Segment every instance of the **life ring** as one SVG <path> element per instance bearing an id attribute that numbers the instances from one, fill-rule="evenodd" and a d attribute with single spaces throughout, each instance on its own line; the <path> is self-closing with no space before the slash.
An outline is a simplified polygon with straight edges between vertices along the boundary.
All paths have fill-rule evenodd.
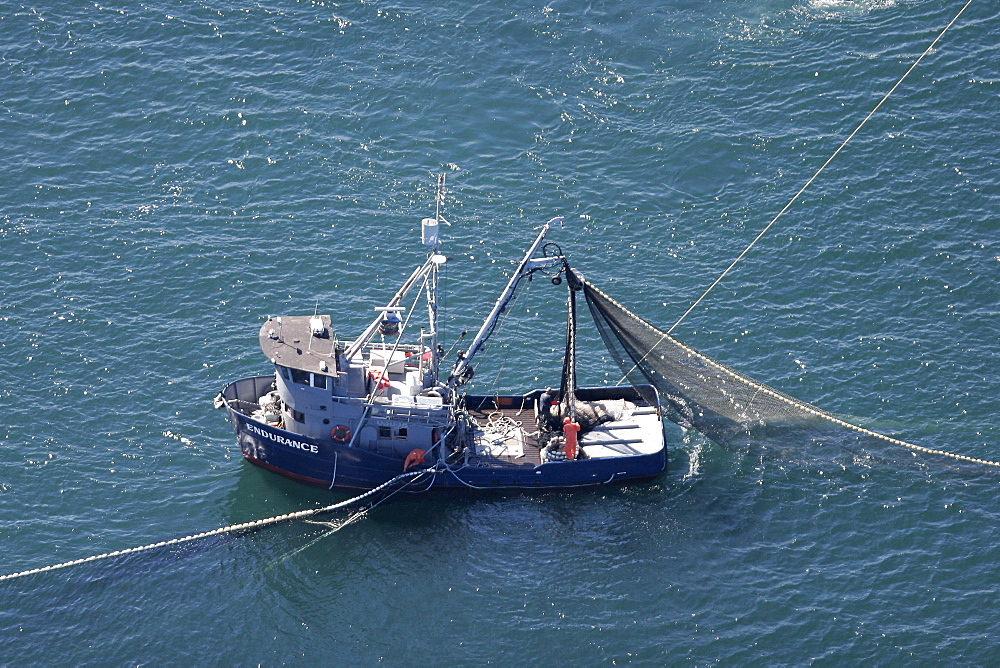
<path id="1" fill-rule="evenodd" d="M 344 425 L 337 425 L 332 429 L 330 434 L 333 441 L 340 443 L 348 443 L 351 439 L 352 434 L 350 429 Z"/>

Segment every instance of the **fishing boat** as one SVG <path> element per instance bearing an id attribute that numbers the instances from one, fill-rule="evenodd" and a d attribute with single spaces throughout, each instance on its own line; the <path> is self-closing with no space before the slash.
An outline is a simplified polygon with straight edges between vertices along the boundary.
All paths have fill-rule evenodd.
<path id="1" fill-rule="evenodd" d="M 439 182 L 435 216 L 421 221 L 421 236 L 428 255 L 385 305 L 374 306 L 375 317 L 359 336 L 342 339 L 330 315 L 269 316 L 259 331 L 260 350 L 273 366 L 273 373 L 241 379 L 226 385 L 215 404 L 226 409 L 244 457 L 253 464 L 303 483 L 335 489 L 374 489 L 408 472 L 420 474 L 407 479 L 413 488 L 533 489 L 578 488 L 649 480 L 665 470 L 667 461 L 658 391 L 651 385 L 611 387 L 576 387 L 576 296 L 584 284 L 556 244 L 544 242 L 554 219 L 542 225 L 469 346 L 449 363 L 438 330 L 438 275 L 447 259 L 440 250 L 442 178 Z M 568 285 L 566 351 L 558 389 L 536 387 L 519 394 L 473 394 L 463 391 L 487 343 L 523 281 L 544 272 L 555 285 Z M 409 307 L 402 304 L 410 294 L 416 295 Z"/>

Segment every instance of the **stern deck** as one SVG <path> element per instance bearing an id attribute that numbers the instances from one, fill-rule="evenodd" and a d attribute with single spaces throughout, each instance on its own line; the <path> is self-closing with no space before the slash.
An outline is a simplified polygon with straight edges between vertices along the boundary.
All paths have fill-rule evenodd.
<path id="1" fill-rule="evenodd" d="M 467 465 L 485 467 L 534 467 L 542 464 L 538 420 L 535 409 L 540 391 L 535 391 L 522 396 L 507 395 L 467 397 L 466 409 L 477 425 L 466 460 Z M 664 449 L 662 421 L 654 394 L 652 401 L 640 392 L 630 388 L 580 389 L 581 398 L 591 401 L 620 402 L 631 407 L 620 411 L 619 417 L 580 434 L 580 451 L 585 459 L 608 459 L 651 454 Z"/>

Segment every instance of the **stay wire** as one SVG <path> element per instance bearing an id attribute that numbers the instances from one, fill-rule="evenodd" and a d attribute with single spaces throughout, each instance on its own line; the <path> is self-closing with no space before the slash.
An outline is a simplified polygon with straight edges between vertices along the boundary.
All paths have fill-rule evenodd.
<path id="1" fill-rule="evenodd" d="M 704 292 L 667 331 L 669 335 L 686 318 L 744 257 L 752 248 L 770 229 L 781 216 L 796 202 L 803 193 L 873 116 L 918 65 L 926 55 L 931 52 L 938 42 L 959 18 L 973 0 L 968 0 L 965 4 L 910 67 L 868 114 L 813 175 L 761 231 L 754 239 Z"/>
<path id="2" fill-rule="evenodd" d="M 750 251 L 760 239 L 764 237 L 781 216 L 796 202 L 806 189 L 810 186 L 888 99 L 907 77 L 932 50 L 945 34 L 957 21 L 973 0 L 967 0 L 965 4 L 886 94 L 819 168 L 750 243 L 663 335 L 660 340 L 649 349 L 619 380 L 617 385 L 621 384 L 667 336 L 671 334 L 686 318 Z"/>
<path id="3" fill-rule="evenodd" d="M 517 300 L 526 301 L 531 290 L 532 282 L 529 274 L 527 284 L 521 296 L 511 300 L 503 313 L 502 317 L 491 331 L 490 338 L 497 331 L 503 329 L 512 312 L 512 308 Z M 497 385 L 509 359 L 510 351 L 509 346 L 505 346 L 506 351 L 499 365 L 496 376 L 493 382 L 493 386 Z M 523 315 L 519 315 L 515 317 L 515 330 L 508 339 L 516 340 L 521 326 Z M 479 366 L 485 358 L 488 351 L 493 349 L 493 344 L 488 343 L 484 348 L 482 356 L 474 369 L 477 372 Z"/>

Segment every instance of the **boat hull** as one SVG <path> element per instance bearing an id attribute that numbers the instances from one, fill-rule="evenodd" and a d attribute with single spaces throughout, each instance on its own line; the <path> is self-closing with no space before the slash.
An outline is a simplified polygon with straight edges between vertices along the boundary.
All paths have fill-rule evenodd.
<path id="1" fill-rule="evenodd" d="M 222 396 L 243 456 L 253 464 L 308 485 L 333 489 L 373 489 L 404 472 L 404 461 L 398 458 L 326 440 L 315 439 L 260 422 L 238 410 L 235 399 L 237 384 L 253 386 L 251 397 L 274 378 L 262 376 L 237 381 L 224 390 Z M 662 447 L 655 452 L 618 457 L 502 466 L 457 466 L 428 468 L 428 474 L 414 480 L 409 491 L 423 491 L 429 488 L 461 488 L 501 490 L 560 489 L 613 485 L 652 479 L 666 469 L 666 449 Z"/>

